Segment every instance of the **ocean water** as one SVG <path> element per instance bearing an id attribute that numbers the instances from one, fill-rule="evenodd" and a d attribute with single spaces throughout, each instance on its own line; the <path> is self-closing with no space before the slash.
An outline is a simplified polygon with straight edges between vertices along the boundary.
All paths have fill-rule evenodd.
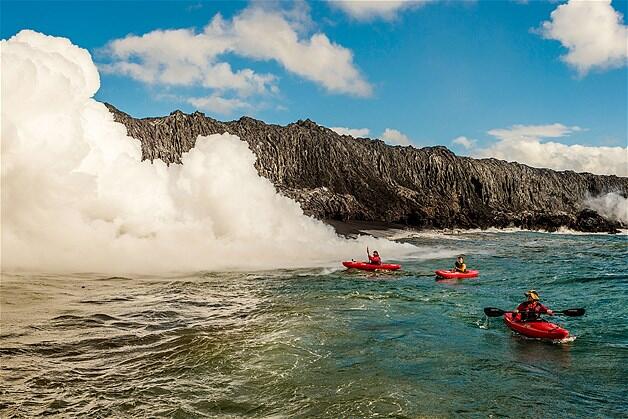
<path id="1" fill-rule="evenodd" d="M 203 273 L 158 277 L 109 277 L 97 274 L 37 275 L 3 273 L 1 285 L 0 378 L 0 417 L 50 416 L 64 417 L 373 417 L 628 417 L 628 236 L 551 234 L 526 232 L 475 232 L 456 235 L 428 234 L 402 239 L 423 247 L 466 253 L 469 267 L 481 269 L 481 277 L 462 281 L 435 281 L 432 271 L 452 265 L 453 259 L 405 260 L 403 273 L 377 274 L 325 269 L 238 273 Z M 482 307 L 514 308 L 528 288 L 538 289 L 545 304 L 555 309 L 585 307 L 588 313 L 582 318 L 554 317 L 577 338 L 571 342 L 556 344 L 520 338 L 508 330 L 499 319 L 486 320 Z"/>

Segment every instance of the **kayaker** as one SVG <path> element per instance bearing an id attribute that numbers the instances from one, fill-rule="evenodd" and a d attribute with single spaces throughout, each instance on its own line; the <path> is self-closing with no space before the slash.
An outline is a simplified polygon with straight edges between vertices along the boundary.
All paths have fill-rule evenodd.
<path id="1" fill-rule="evenodd" d="M 367 252 L 370 264 L 380 265 L 382 263 L 378 251 L 373 251 L 373 255 L 371 255 L 367 247 Z"/>
<path id="2" fill-rule="evenodd" d="M 467 271 L 466 266 L 464 262 L 464 257 L 463 255 L 459 255 L 456 260 L 453 272 L 459 272 L 464 273 Z"/>
<path id="3" fill-rule="evenodd" d="M 531 321 L 538 320 L 541 314 L 553 315 L 553 311 L 549 309 L 539 302 L 540 298 L 536 290 L 529 290 L 524 294 L 527 298 L 527 300 L 519 305 L 515 311 L 513 312 L 517 314 L 517 320 L 524 321 Z"/>

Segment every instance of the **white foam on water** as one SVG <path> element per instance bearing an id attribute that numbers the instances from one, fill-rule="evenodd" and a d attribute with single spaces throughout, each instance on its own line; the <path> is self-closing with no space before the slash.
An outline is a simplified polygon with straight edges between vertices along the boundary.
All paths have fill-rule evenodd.
<path id="1" fill-rule="evenodd" d="M 236 270 L 328 266 L 363 255 L 367 244 L 388 259 L 402 260 L 410 256 L 428 257 L 430 252 L 414 246 L 366 236 L 350 239 L 338 237 L 331 227 L 305 215 L 297 203 L 279 194 L 270 181 L 258 175 L 254 167 L 255 157 L 246 143 L 227 133 L 198 138 L 194 149 L 182 156 L 183 165 L 167 165 L 161 161 L 141 161 L 140 142 L 127 136 L 125 127 L 117 123 L 104 105 L 92 98 L 100 86 L 99 75 L 89 53 L 65 39 L 24 30 L 8 40 L 1 40 L 2 119 L 2 270 L 81 272 L 172 272 L 211 270 Z"/>
<path id="2" fill-rule="evenodd" d="M 561 344 L 570 343 L 576 340 L 577 336 L 569 336 L 569 337 L 562 339 L 557 340 L 553 340 L 552 343 L 557 344 Z"/>
<path id="3" fill-rule="evenodd" d="M 538 233 L 556 235 L 578 235 L 582 236 L 589 235 L 608 235 L 608 232 L 585 232 L 573 230 L 566 227 L 561 227 L 556 231 L 551 232 L 543 230 L 532 230 L 513 227 L 501 228 L 491 227 L 486 229 L 478 229 L 456 230 L 430 230 L 420 231 L 410 230 L 401 232 L 387 236 L 390 240 L 401 240 L 411 238 L 431 238 L 445 240 L 471 240 L 468 236 L 478 234 L 504 234 L 527 233 Z M 617 235 L 624 235 L 628 234 L 628 229 L 619 229 Z"/>
<path id="4" fill-rule="evenodd" d="M 523 340 L 535 341 L 556 344 L 564 344 L 572 342 L 576 340 L 577 336 L 569 336 L 563 339 L 551 339 L 535 338 L 522 335 L 514 331 L 512 331 L 512 335 Z"/>
<path id="5" fill-rule="evenodd" d="M 599 235 L 603 235 L 605 236 L 610 234 L 607 232 L 584 232 L 572 230 L 564 227 L 560 227 L 556 232 L 552 232 L 548 234 L 561 235 L 573 235 L 578 236 Z M 628 230 L 624 229 L 619 229 L 616 235 L 628 235 Z"/>

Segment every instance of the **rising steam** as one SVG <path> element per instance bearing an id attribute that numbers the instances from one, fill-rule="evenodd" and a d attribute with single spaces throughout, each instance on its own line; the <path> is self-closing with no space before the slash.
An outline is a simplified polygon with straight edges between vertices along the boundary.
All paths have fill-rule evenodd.
<path id="1" fill-rule="evenodd" d="M 628 225 L 628 199 L 616 193 L 610 193 L 596 197 L 590 197 L 586 199 L 584 205 L 586 207 L 594 210 L 606 218 L 622 222 L 623 224 Z"/>
<path id="2" fill-rule="evenodd" d="M 139 142 L 127 136 L 125 127 L 115 122 L 105 106 L 92 98 L 100 84 L 98 72 L 88 52 L 73 45 L 66 39 L 47 36 L 31 31 L 22 31 L 2 44 L 2 269 L 115 272 L 140 272 L 316 266 L 363 255 L 367 239 L 346 240 L 337 236 L 330 227 L 304 215 L 296 203 L 278 193 L 268 180 L 259 176 L 254 167 L 255 157 L 246 143 L 229 134 L 199 137 L 195 148 L 183 156 L 183 164 L 167 166 L 162 161 L 142 162 Z M 417 251 L 416 247 L 371 238 L 368 242 L 389 257 L 398 257 Z"/>

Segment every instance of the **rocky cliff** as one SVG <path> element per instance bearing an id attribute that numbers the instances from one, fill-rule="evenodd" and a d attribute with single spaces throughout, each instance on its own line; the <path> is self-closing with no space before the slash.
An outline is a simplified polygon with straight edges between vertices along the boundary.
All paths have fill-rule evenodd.
<path id="1" fill-rule="evenodd" d="M 256 168 L 261 175 L 271 180 L 280 191 L 298 201 L 306 213 L 321 219 L 374 221 L 400 224 L 421 228 L 455 228 L 518 227 L 553 231 L 562 226 L 583 231 L 612 231 L 622 225 L 583 208 L 584 197 L 614 192 L 628 197 L 628 178 L 534 168 L 525 165 L 493 159 L 475 159 L 457 156 L 445 147 L 418 148 L 385 145 L 382 141 L 340 135 L 309 120 L 295 122 L 286 126 L 272 125 L 247 117 L 235 121 L 221 122 L 197 112 L 189 114 L 176 111 L 165 117 L 136 119 L 107 104 L 116 121 L 125 124 L 130 136 L 141 141 L 144 160 L 160 159 L 171 164 L 179 164 L 183 153 L 194 147 L 197 136 L 228 132 L 241 137 L 258 157 Z"/>

